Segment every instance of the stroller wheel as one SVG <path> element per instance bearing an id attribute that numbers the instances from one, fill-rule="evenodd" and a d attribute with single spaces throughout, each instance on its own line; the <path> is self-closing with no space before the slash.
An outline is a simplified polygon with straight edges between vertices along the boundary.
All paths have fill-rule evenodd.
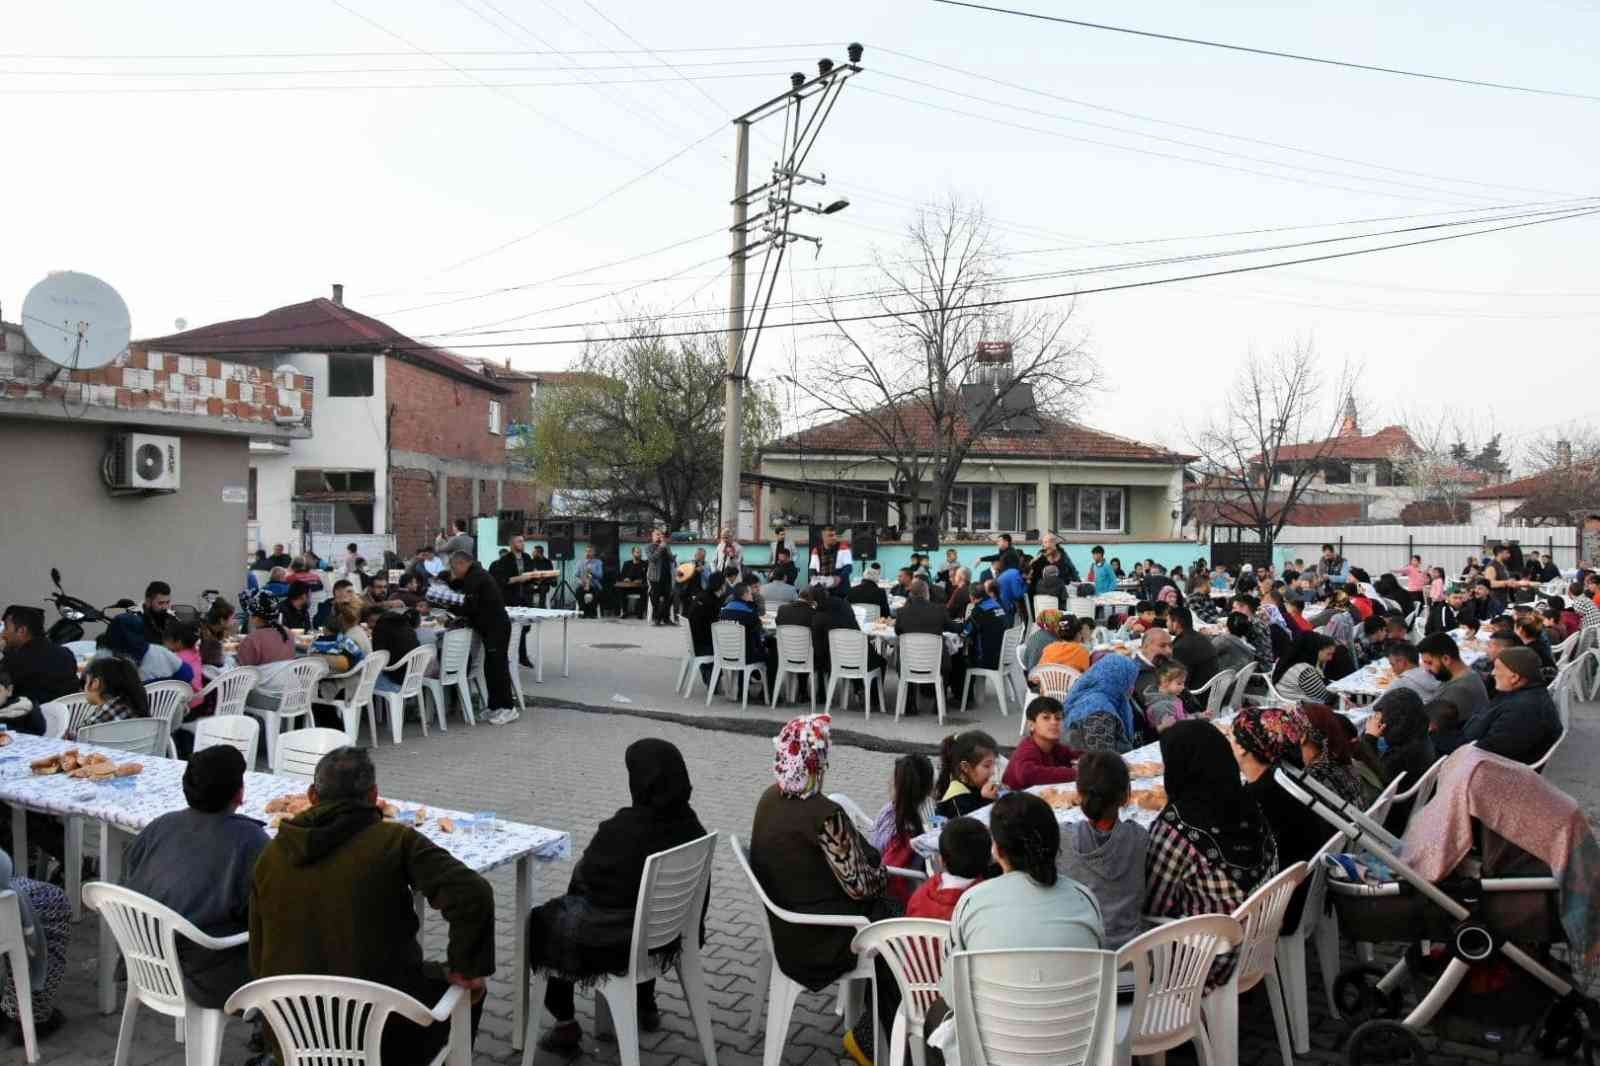
<path id="1" fill-rule="evenodd" d="M 1402 1023 L 1387 1019 L 1364 1022 L 1352 1034 L 1346 1047 L 1346 1061 L 1349 1066 L 1426 1066 L 1427 1052 L 1417 1034 Z"/>
<path id="2" fill-rule="evenodd" d="M 1345 970 L 1334 982 L 1334 998 L 1342 1018 L 1353 1028 L 1373 1019 L 1394 1019 L 1400 1015 L 1399 995 L 1379 988 L 1379 982 L 1386 972 L 1376 966 L 1364 965 Z"/>
<path id="3" fill-rule="evenodd" d="M 1559 1061 L 1576 1061 L 1593 1064 L 1596 1047 L 1600 1044 L 1600 1004 L 1585 998 L 1570 997 L 1554 1006 L 1537 1041 L 1537 1048 L 1543 1057 Z"/>

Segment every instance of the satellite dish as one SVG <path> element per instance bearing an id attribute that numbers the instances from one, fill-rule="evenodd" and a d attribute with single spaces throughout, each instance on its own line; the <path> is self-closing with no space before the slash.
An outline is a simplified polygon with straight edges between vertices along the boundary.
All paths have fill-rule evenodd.
<path id="1" fill-rule="evenodd" d="M 131 324 L 127 305 L 113 287 L 98 278 L 82 273 L 63 271 L 50 274 L 31 289 L 24 300 L 22 314 L 24 332 L 28 341 L 51 362 L 69 370 L 102 368 L 127 349 L 131 334 Z"/>
<path id="2" fill-rule="evenodd" d="M 188 328 L 187 318 L 179 317 L 174 322 L 175 329 L 181 332 Z"/>

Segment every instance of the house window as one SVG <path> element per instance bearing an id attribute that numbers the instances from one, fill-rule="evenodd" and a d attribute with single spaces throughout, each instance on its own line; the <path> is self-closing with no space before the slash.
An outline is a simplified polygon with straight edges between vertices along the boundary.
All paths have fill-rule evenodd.
<path id="1" fill-rule="evenodd" d="M 328 396 L 333 397 L 368 397 L 374 394 L 373 358 L 369 356 L 330 354 L 328 358 Z"/>
<path id="2" fill-rule="evenodd" d="M 1331 485 L 1347 485 L 1353 483 L 1353 472 L 1349 463 L 1337 460 L 1324 462 L 1322 470 L 1324 484 Z"/>
<path id="3" fill-rule="evenodd" d="M 951 489 L 946 528 L 964 529 L 976 532 L 1020 532 L 1029 527 L 1034 509 L 1034 489 L 1030 486 L 1000 485 L 975 485 Z"/>
<path id="4" fill-rule="evenodd" d="M 1060 530 L 1099 533 L 1125 533 L 1125 490 L 1121 488 L 1110 488 L 1083 486 L 1059 486 L 1055 488 L 1056 506 L 1056 528 Z"/>
<path id="5" fill-rule="evenodd" d="M 888 505 L 886 500 L 839 496 L 834 499 L 833 523 L 837 526 L 845 526 L 860 522 L 869 522 L 879 526 L 888 525 Z M 888 492 L 888 483 L 880 482 L 841 483 L 840 488 L 856 488 L 878 492 Z"/>
<path id="6" fill-rule="evenodd" d="M 248 502 L 247 517 L 249 521 L 258 521 L 257 509 L 258 503 L 258 469 L 252 466 L 248 471 Z"/>
<path id="7" fill-rule="evenodd" d="M 299 526 L 302 515 L 310 518 L 313 532 L 336 534 L 374 534 L 375 488 L 375 472 L 370 470 L 333 470 L 310 468 L 294 471 L 294 521 Z"/>
<path id="8" fill-rule="evenodd" d="M 502 403 L 491 399 L 489 403 L 488 422 L 488 429 L 491 434 L 502 434 Z"/>

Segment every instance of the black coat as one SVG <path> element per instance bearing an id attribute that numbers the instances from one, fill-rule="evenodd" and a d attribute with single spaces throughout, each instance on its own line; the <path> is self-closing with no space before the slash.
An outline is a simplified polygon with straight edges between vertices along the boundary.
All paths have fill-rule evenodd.
<path id="1" fill-rule="evenodd" d="M 1562 727 L 1557 709 L 1547 687 L 1540 685 L 1495 694 L 1487 708 L 1462 725 L 1463 741 L 1476 741 L 1479 749 L 1530 765 L 1543 756 L 1560 735 Z"/>
<path id="2" fill-rule="evenodd" d="M 1441 602 L 1430 605 L 1425 626 L 1425 633 L 1430 635 L 1437 632 L 1447 632 L 1458 627 L 1460 623 L 1459 619 L 1464 612 L 1459 612 L 1447 603 Z"/>
<path id="3" fill-rule="evenodd" d="M 510 620 L 506 612 L 506 602 L 499 586 L 479 562 L 473 562 L 464 576 L 450 582 L 450 587 L 465 597 L 465 604 L 452 608 L 452 612 L 465 618 L 473 629 L 486 638 L 509 634 Z"/>
<path id="4" fill-rule="evenodd" d="M 1173 657 L 1188 668 L 1187 687 L 1192 690 L 1202 687 L 1219 671 L 1217 651 L 1208 638 L 1194 631 L 1187 631 L 1173 641 Z"/>
<path id="5" fill-rule="evenodd" d="M 488 571 L 500 589 L 506 606 L 530 606 L 532 601 L 532 582 L 524 582 L 513 585 L 511 579 L 534 569 L 534 560 L 525 552 L 520 556 L 521 566 L 519 570 L 518 563 L 519 557 L 508 551 L 497 559 L 490 567 Z"/>
<path id="6" fill-rule="evenodd" d="M 819 674 L 826 678 L 831 670 L 831 655 L 829 646 L 828 633 L 835 629 L 847 629 L 856 630 L 860 628 L 853 610 L 845 600 L 831 595 L 821 596 L 814 614 L 812 623 L 814 658 Z"/>
<path id="7" fill-rule="evenodd" d="M 948 617 L 943 608 L 925 599 L 909 598 L 895 617 L 894 630 L 896 634 L 914 633 L 941 634 L 949 627 Z"/>
<path id="8" fill-rule="evenodd" d="M 52 643 L 41 637 L 35 637 L 25 644 L 6 651 L 0 662 L 11 678 L 15 697 L 30 700 L 34 706 L 30 713 L 7 722 L 18 731 L 38 735 L 44 732 L 44 720 L 40 708 L 42 704 L 81 690 L 74 654 L 64 646 Z"/>
<path id="9" fill-rule="evenodd" d="M 687 612 L 692 640 L 696 656 L 705 656 L 713 654 L 711 627 L 718 619 L 723 603 L 716 594 L 704 589 L 699 589 L 690 597 Z"/>
<path id="10" fill-rule="evenodd" d="M 862 605 L 877 605 L 884 616 L 889 615 L 889 599 L 883 588 L 874 581 L 867 581 L 863 580 L 849 590 L 845 598 L 848 603 Z"/>

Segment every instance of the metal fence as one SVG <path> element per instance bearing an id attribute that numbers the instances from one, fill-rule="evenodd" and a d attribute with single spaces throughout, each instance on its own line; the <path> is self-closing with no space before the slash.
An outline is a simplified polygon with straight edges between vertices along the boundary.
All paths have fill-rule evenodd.
<path id="1" fill-rule="evenodd" d="M 1344 558 L 1374 574 L 1405 566 L 1412 555 L 1422 555 L 1424 566 L 1442 565 L 1450 575 L 1460 571 L 1469 556 L 1482 557 L 1487 546 L 1503 541 L 1519 543 L 1524 552 L 1550 552 L 1557 566 L 1568 569 L 1578 564 L 1578 531 L 1572 527 L 1520 527 L 1460 525 L 1438 526 L 1364 525 L 1358 526 L 1313 527 L 1285 526 L 1274 543 L 1274 558 L 1280 562 L 1300 558 L 1310 563 L 1319 557 L 1322 544 L 1332 544 Z"/>

